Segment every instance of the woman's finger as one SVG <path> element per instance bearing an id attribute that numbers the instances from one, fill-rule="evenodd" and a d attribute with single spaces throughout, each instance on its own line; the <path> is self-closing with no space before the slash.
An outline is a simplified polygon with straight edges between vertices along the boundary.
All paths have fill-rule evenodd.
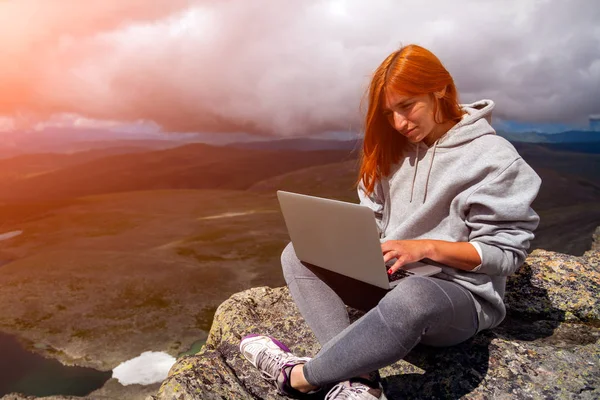
<path id="1" fill-rule="evenodd" d="M 392 250 L 396 247 L 397 247 L 397 243 L 398 241 L 389 240 L 381 244 L 382 251 L 384 252 Z"/>
<path id="2" fill-rule="evenodd" d="M 395 258 L 393 252 L 390 251 L 383 255 L 384 262 L 386 263 L 390 260 L 394 258 Z"/>
<path id="3" fill-rule="evenodd" d="M 392 274 L 404 266 L 406 263 L 403 257 L 399 257 L 395 263 L 388 269 L 388 274 Z"/>
<path id="4" fill-rule="evenodd" d="M 388 270 L 388 274 L 390 275 L 394 273 L 399 269 L 401 268 L 401 266 L 397 260 Z"/>

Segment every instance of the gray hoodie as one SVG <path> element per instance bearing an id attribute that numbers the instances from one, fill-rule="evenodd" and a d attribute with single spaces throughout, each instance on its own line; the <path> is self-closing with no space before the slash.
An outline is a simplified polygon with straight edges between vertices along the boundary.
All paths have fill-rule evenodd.
<path id="1" fill-rule="evenodd" d="M 513 274 L 524 262 L 534 232 L 540 219 L 531 207 L 540 187 L 541 179 L 521 157 L 509 142 L 496 134 L 489 122 L 494 104 L 491 100 L 483 100 L 462 107 L 468 113 L 432 146 L 408 143 L 403 150 L 403 157 L 392 167 L 390 175 L 377 182 L 374 193 L 367 197 L 363 186 L 359 184 L 358 193 L 361 204 L 369 206 L 375 213 L 380 232 L 381 241 L 409 239 L 432 239 L 456 242 L 472 242 L 480 252 L 483 263 L 473 271 L 465 271 L 442 265 L 443 272 L 435 276 L 460 284 L 473 294 L 479 317 L 479 330 L 495 327 L 505 318 L 506 310 L 503 301 L 507 276 Z"/>

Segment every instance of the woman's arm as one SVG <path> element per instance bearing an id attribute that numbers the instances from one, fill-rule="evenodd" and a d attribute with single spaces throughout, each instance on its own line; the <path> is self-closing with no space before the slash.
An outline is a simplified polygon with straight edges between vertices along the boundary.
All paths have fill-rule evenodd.
<path id="1" fill-rule="evenodd" d="M 381 235 L 385 227 L 383 225 L 383 216 L 385 204 L 384 198 L 384 194 L 382 188 L 381 182 L 377 181 L 375 184 L 374 190 L 371 194 L 367 195 L 365 187 L 363 181 L 361 180 L 357 188 L 358 197 L 361 205 L 366 206 L 373 210 L 378 230 Z"/>
<path id="2" fill-rule="evenodd" d="M 519 268 L 526 258 L 530 243 L 534 236 L 533 231 L 538 227 L 539 217 L 530 206 L 536 197 L 542 181 L 532 168 L 523 159 L 518 158 L 502 171 L 493 179 L 473 192 L 466 202 L 466 218 L 465 222 L 470 231 L 467 241 L 478 244 L 482 251 L 482 266 L 474 272 L 495 276 L 510 276 Z"/>
<path id="3" fill-rule="evenodd" d="M 390 240 L 381 244 L 385 262 L 395 258 L 398 259 L 390 269 L 392 273 L 407 264 L 419 261 L 425 258 L 459 269 L 468 271 L 472 270 L 480 265 L 482 261 L 474 245 L 468 242 L 451 242 L 439 240 L 434 240 L 425 239 L 421 240 Z"/>
<path id="4" fill-rule="evenodd" d="M 530 240 L 534 237 L 533 233 L 539 222 L 539 216 L 532 210 L 531 205 L 537 194 L 541 183 L 540 177 L 520 158 L 510 164 L 491 181 L 475 190 L 467 201 L 466 224 L 470 231 L 468 242 L 450 242 L 435 240 L 411 240 L 389 241 L 382 244 L 385 262 L 398 257 L 398 261 L 390 268 L 395 271 L 402 266 L 426 258 L 459 269 L 496 276 L 508 276 L 514 273 L 526 258 Z M 480 246 L 482 257 L 478 255 L 475 245 Z"/>

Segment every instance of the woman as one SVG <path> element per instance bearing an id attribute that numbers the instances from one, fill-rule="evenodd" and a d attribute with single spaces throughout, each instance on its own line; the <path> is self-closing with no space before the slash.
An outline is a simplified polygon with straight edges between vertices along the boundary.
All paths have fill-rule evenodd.
<path id="1" fill-rule="evenodd" d="M 389 55 L 376 70 L 371 82 L 358 189 L 360 203 L 373 209 L 380 231 L 384 261 L 393 261 L 389 274 L 409 263 L 427 258 L 441 264 L 443 272 L 432 277 L 410 277 L 404 279 L 359 320 L 351 324 L 343 301 L 332 287 L 324 282 L 296 257 L 291 243 L 283 252 L 282 261 L 285 278 L 294 301 L 323 348 L 313 359 L 296 357 L 282 344 L 271 337 L 252 335 L 241 340 L 241 352 L 274 383 L 280 393 L 296 397 L 339 381 L 327 395 L 327 399 L 385 399 L 381 386 L 371 372 L 400 360 L 418 343 L 436 346 L 450 346 L 463 342 L 482 330 L 496 327 L 507 314 L 503 302 L 506 277 L 514 273 L 524 261 L 540 217 L 530 207 L 538 192 L 541 180 L 519 155 L 510 143 L 496 135 L 489 122 L 494 103 L 488 99 L 460 107 L 453 79 L 435 55 L 420 46 L 409 45 Z"/>

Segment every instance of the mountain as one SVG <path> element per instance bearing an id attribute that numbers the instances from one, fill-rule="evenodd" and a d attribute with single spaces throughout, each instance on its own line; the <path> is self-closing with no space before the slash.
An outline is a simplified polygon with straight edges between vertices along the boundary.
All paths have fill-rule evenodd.
<path id="1" fill-rule="evenodd" d="M 537 170 L 540 168 L 549 169 L 557 172 L 563 174 L 565 179 L 586 180 L 600 186 L 600 153 L 586 152 L 575 152 L 572 147 L 569 151 L 562 148 L 567 144 L 552 144 L 530 143 L 514 142 L 513 144 L 522 157 Z"/>
<path id="2" fill-rule="evenodd" d="M 118 132 L 105 129 L 83 128 L 48 127 L 42 130 L 32 131 L 19 131 L 3 132 L 0 137 L 0 159 L 24 154 L 45 153 L 69 153 L 87 150 L 114 147 L 142 147 L 156 149 L 162 149 L 200 141 L 204 136 L 197 134 L 160 133 L 146 134 L 131 132 Z"/>
<path id="3" fill-rule="evenodd" d="M 358 150 L 362 142 L 361 140 L 349 140 L 345 141 L 339 140 L 329 140 L 305 138 L 295 138 L 293 139 L 283 139 L 263 141 L 236 143 L 229 144 L 228 147 L 242 148 L 247 149 L 281 150 L 313 151 L 316 150 L 347 150 L 349 151 Z"/>
<path id="4" fill-rule="evenodd" d="M 539 145 L 555 151 L 561 151 L 577 153 L 600 154 L 600 142 L 587 142 L 569 143 L 563 142 L 565 143 L 539 143 Z"/>
<path id="5" fill-rule="evenodd" d="M 229 147 L 212 146 L 204 144 L 191 144 L 171 149 L 131 154 L 110 156 L 32 176 L 24 176 L 21 180 L 0 184 L 0 201 L 31 200 L 48 200 L 69 198 L 96 194 L 142 190 L 173 189 L 246 189 L 255 182 L 300 168 L 342 161 L 351 157 L 348 151 L 330 150 L 309 152 L 241 149 Z"/>
<path id="6" fill-rule="evenodd" d="M 150 150 L 142 145 L 141 147 L 129 147 L 125 145 L 117 147 L 109 147 L 93 150 L 82 151 L 68 154 L 54 153 L 47 153 L 25 154 L 3 159 L 0 158 L 0 185 L 34 176 L 43 174 L 67 167 L 114 155 L 146 152 Z"/>
<path id="7" fill-rule="evenodd" d="M 504 137 L 512 142 L 548 143 L 600 143 L 600 132 L 590 131 L 577 131 L 570 131 L 553 134 L 533 132 L 523 132 L 519 133 L 498 131 L 499 135 Z"/>
<path id="8" fill-rule="evenodd" d="M 514 133 L 498 132 L 498 135 L 503 137 L 515 144 L 533 144 L 547 148 L 556 151 L 564 151 L 577 153 L 600 154 L 600 133 L 596 132 L 587 132 L 583 131 L 579 132 L 574 131 L 559 134 L 519 133 Z M 335 140 L 328 140 L 305 138 L 298 139 L 285 139 L 227 144 L 227 146 L 238 148 L 255 149 L 283 149 L 303 151 L 324 150 L 346 150 L 359 152 L 362 145 L 362 139 L 349 140 L 345 141 Z M 572 137 L 570 133 L 574 133 Z"/>

